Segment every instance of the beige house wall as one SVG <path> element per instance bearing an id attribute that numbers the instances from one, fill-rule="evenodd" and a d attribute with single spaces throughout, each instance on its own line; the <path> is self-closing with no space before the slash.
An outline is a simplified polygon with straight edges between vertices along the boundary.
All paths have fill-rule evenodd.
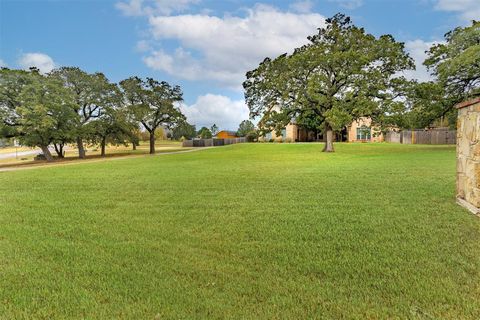
<path id="1" fill-rule="evenodd" d="M 349 142 L 353 142 L 357 141 L 357 128 L 359 128 L 363 126 L 371 127 L 372 126 L 372 122 L 371 118 L 365 118 L 365 117 L 359 119 L 355 121 L 347 128 L 348 132 L 348 140 Z M 370 142 L 383 142 L 384 140 L 383 134 L 378 128 L 372 127 L 371 133 L 371 137 Z"/>
<path id="2" fill-rule="evenodd" d="M 473 100 L 462 103 L 456 106 L 458 110 L 457 129 L 457 167 L 456 192 L 457 202 L 477 215 L 480 211 L 480 127 L 480 98 Z"/>
<path id="3" fill-rule="evenodd" d="M 285 132 L 285 139 L 280 133 L 279 135 L 274 131 L 271 132 L 271 138 L 275 141 L 286 141 L 290 142 L 301 141 L 315 141 L 316 139 L 315 134 L 304 129 L 300 128 L 295 124 L 290 124 L 286 125 Z M 349 126 L 347 128 L 347 141 L 352 142 L 357 142 L 357 129 L 364 125 L 370 128 L 372 124 L 372 120 L 369 118 L 360 118 L 359 120 L 355 121 Z M 371 137 L 370 142 L 384 142 L 384 137 L 380 130 L 374 127 L 373 127 L 371 131 Z M 260 137 L 258 141 L 265 141 L 268 140 L 264 137 Z"/>

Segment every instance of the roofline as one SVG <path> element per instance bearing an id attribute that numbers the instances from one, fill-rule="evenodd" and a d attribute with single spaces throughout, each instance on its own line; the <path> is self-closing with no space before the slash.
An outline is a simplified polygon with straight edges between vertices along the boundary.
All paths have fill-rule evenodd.
<path id="1" fill-rule="evenodd" d="M 480 103 L 480 97 L 478 97 L 473 99 L 472 99 L 459 103 L 454 106 L 457 109 L 459 109 L 463 108 L 468 107 L 477 103 Z"/>

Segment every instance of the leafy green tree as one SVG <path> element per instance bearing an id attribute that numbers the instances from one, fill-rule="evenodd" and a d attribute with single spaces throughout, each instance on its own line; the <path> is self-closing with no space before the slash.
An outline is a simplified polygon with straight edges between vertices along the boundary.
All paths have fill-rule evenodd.
<path id="1" fill-rule="evenodd" d="M 358 118 L 368 116 L 374 118 L 383 113 L 383 109 L 394 103 L 396 96 L 394 90 L 396 83 L 407 80 L 398 76 L 400 71 L 414 68 L 413 61 L 404 50 L 404 44 L 396 42 L 391 35 L 383 35 L 378 38 L 353 25 L 348 17 L 338 14 L 326 21 L 326 27 L 318 29 L 318 34 L 308 37 L 309 43 L 295 50 L 293 54 L 285 54 L 273 59 L 267 58 L 254 70 L 247 73 L 247 79 L 244 84 L 246 102 L 250 110 L 251 117 L 264 116 L 259 123 L 263 130 L 278 130 L 284 127 L 293 119 L 299 119 L 300 124 L 305 124 L 326 134 L 325 152 L 333 152 L 333 134 Z"/>
<path id="2" fill-rule="evenodd" d="M 101 116 L 103 111 L 112 103 L 112 99 L 117 99 L 117 93 L 116 86 L 107 79 L 104 74 L 100 73 L 89 74 L 76 67 L 62 67 L 52 71 L 50 75 L 62 81 L 64 86 L 71 89 L 75 96 L 74 110 L 79 116 L 78 122 L 75 129 L 76 141 L 79 154 L 79 158 L 83 159 L 86 155 L 84 143 L 86 139 L 93 136 L 92 128 L 96 127 L 90 124 L 90 123 Z"/>
<path id="3" fill-rule="evenodd" d="M 196 128 L 195 125 L 192 125 L 185 121 L 183 121 L 179 123 L 173 128 L 172 135 L 173 139 L 176 140 L 180 140 L 182 137 L 186 139 L 193 139 L 197 134 Z"/>
<path id="4" fill-rule="evenodd" d="M 107 107 L 99 118 L 91 123 L 94 134 L 90 141 L 100 144 L 102 157 L 106 156 L 106 144 L 121 145 L 126 145 L 134 139 L 136 126 L 136 122 L 131 120 L 127 109 L 118 106 L 120 105 Z"/>
<path id="5" fill-rule="evenodd" d="M 414 97 L 416 104 L 414 110 L 423 121 L 425 123 L 431 123 L 436 119 L 444 117 L 450 118 L 450 123 L 455 123 L 456 113 L 454 105 L 465 100 L 480 96 L 480 21 L 473 21 L 471 26 L 456 28 L 445 35 L 445 43 L 436 44 L 427 52 L 428 56 L 424 63 L 436 78 L 434 82 L 418 84 Z"/>
<path id="6" fill-rule="evenodd" d="M 21 105 L 20 95 L 24 87 L 32 83 L 34 80 L 32 73 L 38 74 L 38 70 L 34 69 L 29 71 L 19 70 L 13 70 L 6 68 L 1 68 L 0 71 L 0 136 L 8 138 L 17 136 L 18 132 L 17 131 L 19 124 L 19 116 L 16 109 Z"/>
<path id="7" fill-rule="evenodd" d="M 242 137 L 252 136 L 252 133 L 255 134 L 255 125 L 249 120 L 243 120 L 240 124 L 238 129 L 237 132 L 237 136 Z"/>
<path id="8" fill-rule="evenodd" d="M 207 127 L 203 127 L 198 131 L 197 136 L 202 139 L 208 139 L 212 138 L 212 132 Z"/>
<path id="9" fill-rule="evenodd" d="M 214 137 L 219 131 L 219 129 L 217 125 L 215 124 L 213 124 L 210 129 L 211 132 Z"/>
<path id="10" fill-rule="evenodd" d="M 37 73 L 31 73 L 32 81 L 23 87 L 19 97 L 21 104 L 17 106 L 15 112 L 17 116 L 18 134 L 20 141 L 23 145 L 35 147 L 40 147 L 48 162 L 54 160 L 48 147 L 52 143 L 62 140 L 67 140 L 75 125 L 77 119 L 77 115 L 73 110 L 74 99 L 71 91 L 63 86 L 61 82 L 54 78 L 41 75 Z"/>
<path id="11" fill-rule="evenodd" d="M 150 78 L 143 80 L 137 77 L 131 77 L 131 78 L 121 81 L 120 85 L 124 93 L 125 99 L 135 119 L 142 124 L 149 133 L 150 137 L 150 154 L 155 154 L 155 130 L 161 126 L 170 129 L 180 122 L 185 120 L 184 116 L 175 104 L 183 101 L 183 94 L 179 86 L 172 86 L 168 83 L 164 81 L 160 82 Z"/>
<path id="12" fill-rule="evenodd" d="M 438 80 L 446 89 L 447 94 L 460 97 L 464 99 L 480 96 L 480 21 L 473 21 L 471 26 L 463 28 L 459 27 L 449 32 L 445 36 L 445 42 L 432 46 L 428 52 L 428 57 L 424 63 Z"/>

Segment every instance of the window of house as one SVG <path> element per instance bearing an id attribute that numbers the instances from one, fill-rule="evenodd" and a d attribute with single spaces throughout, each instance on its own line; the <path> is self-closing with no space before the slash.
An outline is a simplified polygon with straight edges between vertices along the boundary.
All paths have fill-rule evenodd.
<path id="1" fill-rule="evenodd" d="M 282 129 L 281 134 L 282 132 L 282 140 L 285 141 L 286 137 L 286 129 Z"/>
<path id="2" fill-rule="evenodd" d="M 371 128 L 368 127 L 364 125 L 356 129 L 357 131 L 357 140 L 370 140 L 371 138 Z"/>
<path id="3" fill-rule="evenodd" d="M 272 139 L 272 133 L 270 132 L 268 132 L 265 137 L 267 141 L 271 139 Z"/>

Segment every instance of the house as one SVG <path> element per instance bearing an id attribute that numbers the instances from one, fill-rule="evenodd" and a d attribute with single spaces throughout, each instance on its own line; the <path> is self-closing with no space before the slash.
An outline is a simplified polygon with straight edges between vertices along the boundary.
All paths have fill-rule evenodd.
<path id="1" fill-rule="evenodd" d="M 235 131 L 231 131 L 224 130 L 220 131 L 216 134 L 215 138 L 222 139 L 227 139 L 238 138 L 237 133 Z"/>
<path id="2" fill-rule="evenodd" d="M 336 133 L 335 140 L 345 142 L 380 142 L 384 141 L 383 133 L 379 129 L 372 126 L 372 121 L 370 118 L 364 117 L 353 122 L 348 126 L 344 128 L 341 132 Z M 279 135 L 274 131 L 267 133 L 262 137 L 260 137 L 259 141 L 273 141 L 296 142 L 301 142 L 324 141 L 323 133 L 308 130 L 292 122 L 281 131 Z"/>

